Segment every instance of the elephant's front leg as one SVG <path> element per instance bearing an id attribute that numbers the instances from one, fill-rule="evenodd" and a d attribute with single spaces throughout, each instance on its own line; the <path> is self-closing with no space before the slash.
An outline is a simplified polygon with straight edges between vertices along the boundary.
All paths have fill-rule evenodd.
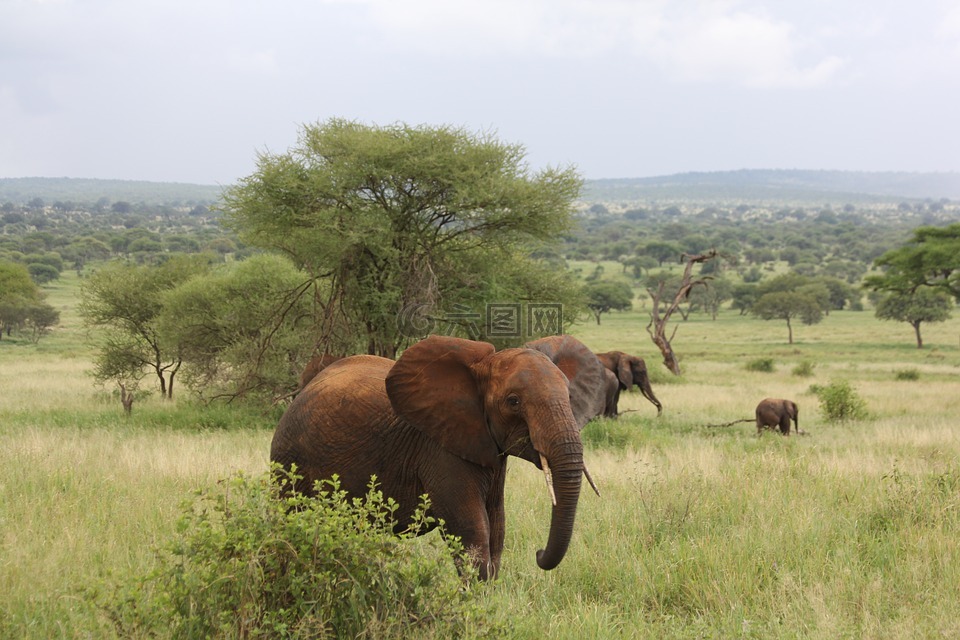
<path id="1" fill-rule="evenodd" d="M 499 571 L 504 546 L 505 532 L 504 490 L 506 473 L 506 460 L 504 457 L 503 464 L 494 477 L 492 486 L 487 498 L 486 510 L 490 529 L 490 562 L 491 568 L 490 577 L 495 578 Z"/>
<path id="2" fill-rule="evenodd" d="M 476 568 L 480 579 L 485 580 L 495 577 L 499 559 L 498 554 L 496 567 L 493 562 L 491 544 L 491 523 L 482 496 L 468 495 L 473 492 L 466 492 L 452 509 L 436 509 L 437 515 L 445 521 L 447 532 L 460 538 L 466 553 Z M 457 557 L 458 567 L 461 559 Z"/>
<path id="3" fill-rule="evenodd" d="M 780 422 L 780 430 L 783 435 L 789 436 L 790 434 L 791 420 L 789 415 L 785 415 Z"/>
<path id="4" fill-rule="evenodd" d="M 423 487 L 430 498 L 432 514 L 445 522 L 445 531 L 460 538 L 466 552 L 476 566 L 480 578 L 484 580 L 495 576 L 496 570 L 492 562 L 491 548 L 492 530 L 487 507 L 488 496 L 496 481 L 493 470 L 480 467 L 459 459 L 452 461 L 441 455 L 439 460 L 422 474 Z M 500 526 L 502 530 L 502 494 L 503 484 L 500 480 L 501 505 Z M 502 552 L 502 533 L 498 550 Z"/>

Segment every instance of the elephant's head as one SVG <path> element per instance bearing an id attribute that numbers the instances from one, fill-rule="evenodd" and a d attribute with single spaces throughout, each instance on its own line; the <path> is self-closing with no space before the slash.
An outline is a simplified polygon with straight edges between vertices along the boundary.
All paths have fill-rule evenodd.
<path id="1" fill-rule="evenodd" d="M 562 371 L 569 381 L 571 406 L 575 419 L 581 429 L 591 419 L 603 413 L 606 405 L 606 389 L 603 365 L 589 348 L 574 337 L 567 335 L 551 336 L 528 342 L 525 346 L 542 352 Z"/>
<path id="2" fill-rule="evenodd" d="M 638 357 L 627 354 L 621 351 L 611 351 L 596 354 L 602 365 L 613 372 L 618 378 L 621 390 L 628 390 L 634 385 L 638 386 L 644 397 L 657 407 L 657 416 L 662 414 L 662 405 L 653 393 L 650 383 L 649 375 L 644 360 Z"/>
<path id="3" fill-rule="evenodd" d="M 785 400 L 784 405 L 788 416 L 793 420 L 795 428 L 799 434 L 798 407 L 796 403 L 789 400 Z"/>
<path id="4" fill-rule="evenodd" d="M 584 469 L 583 450 L 578 427 L 570 407 L 568 382 L 563 373 L 541 352 L 529 349 L 507 349 L 497 353 L 491 344 L 447 337 L 431 336 L 405 350 L 386 378 L 387 394 L 396 413 L 452 453 L 478 465 L 495 468 L 501 464 L 499 457 L 510 454 L 529 460 L 543 469 L 555 498 L 548 541 L 545 549 L 538 551 L 537 562 L 542 569 L 550 569 L 559 564 L 565 554 L 571 537 Z"/>

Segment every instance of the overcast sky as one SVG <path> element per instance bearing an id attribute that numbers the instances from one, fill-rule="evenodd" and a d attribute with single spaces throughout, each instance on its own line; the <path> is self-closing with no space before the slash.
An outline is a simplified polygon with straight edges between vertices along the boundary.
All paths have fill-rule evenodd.
<path id="1" fill-rule="evenodd" d="M 230 184 L 254 171 L 258 151 L 282 152 L 295 145 L 300 125 L 340 117 L 372 124 L 443 124 L 496 134 L 502 141 L 524 145 L 531 168 L 574 165 L 587 178 L 643 177 L 682 172 L 751 168 L 928 171 L 960 171 L 960 0 L 369 0 L 0 0 L 0 177 L 72 177 Z"/>

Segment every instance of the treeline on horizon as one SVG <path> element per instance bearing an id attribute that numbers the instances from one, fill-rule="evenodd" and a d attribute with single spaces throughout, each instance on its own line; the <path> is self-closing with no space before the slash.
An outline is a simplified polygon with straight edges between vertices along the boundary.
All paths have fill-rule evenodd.
<path id="1" fill-rule="evenodd" d="M 678 252 L 696 253 L 711 248 L 745 259 L 746 264 L 783 260 L 805 272 L 826 270 L 863 274 L 876 256 L 903 243 L 915 227 L 948 224 L 960 220 L 960 203 L 944 199 L 906 200 L 890 199 L 880 203 L 854 203 L 838 199 L 833 203 L 755 202 L 643 201 L 613 198 L 605 201 L 580 200 L 576 229 L 565 236 L 563 244 L 537 251 L 548 259 L 615 260 L 636 255 L 638 247 L 658 240 Z M 91 205 L 79 200 L 53 199 L 54 190 L 20 204 L 0 198 L 0 258 L 28 263 L 38 255 L 47 255 L 41 262 L 81 270 L 87 261 L 123 257 L 144 265 L 165 254 L 207 251 L 241 258 L 250 252 L 231 232 L 221 226 L 216 205 L 220 188 L 206 191 L 207 199 L 187 200 L 188 193 L 177 190 L 184 185 L 144 182 L 172 199 L 151 203 L 148 192 L 129 193 L 129 201 L 118 194 L 99 195 Z M 113 181 L 87 181 L 106 189 Z M 840 270 L 836 262 L 847 263 Z"/>

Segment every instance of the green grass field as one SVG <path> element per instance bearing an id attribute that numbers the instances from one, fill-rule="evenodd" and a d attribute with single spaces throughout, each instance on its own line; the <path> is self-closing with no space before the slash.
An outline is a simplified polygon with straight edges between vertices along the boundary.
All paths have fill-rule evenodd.
<path id="1" fill-rule="evenodd" d="M 868 312 L 834 312 L 819 325 L 794 327 L 795 345 L 786 345 L 786 326 L 725 312 L 715 321 L 700 315 L 680 324 L 674 342 L 684 372 L 680 378 L 667 373 L 647 335 L 642 309 L 579 324 L 574 333 L 595 350 L 620 349 L 645 357 L 664 410 L 662 418 L 637 392 L 623 397 L 619 421 L 596 420 L 585 428 L 586 459 L 603 495 L 583 492 L 573 543 L 562 565 L 548 573 L 536 568 L 534 554 L 545 542 L 550 507 L 541 473 L 523 461 L 513 460 L 507 486 L 507 539 L 501 577 L 480 591 L 515 638 L 948 638 L 960 636 L 960 320 L 924 327 L 925 349 L 916 350 L 909 325 L 879 322 Z M 76 283 L 67 273 L 48 298 L 62 312 L 63 326 L 37 345 L 17 340 L 0 342 L 0 638 L 108 638 L 117 635 L 97 601 L 108 585 L 148 571 L 155 562 L 154 548 L 171 538 L 184 499 L 238 470 L 257 475 L 265 470 L 276 413 L 195 406 L 182 388 L 178 401 L 144 400 L 125 418 L 116 397 L 95 388 L 87 374 L 91 355 L 74 312 Z M 796 399 L 806 437 L 755 436 L 753 425 L 709 426 L 751 417 L 756 403 L 766 395 Z M 810 386 L 847 379 L 866 402 L 869 419 L 836 425 L 823 420 Z M 773 357 L 774 372 L 747 371 L 748 361 Z M 794 366 L 812 363 L 812 376 L 793 375 Z"/>

